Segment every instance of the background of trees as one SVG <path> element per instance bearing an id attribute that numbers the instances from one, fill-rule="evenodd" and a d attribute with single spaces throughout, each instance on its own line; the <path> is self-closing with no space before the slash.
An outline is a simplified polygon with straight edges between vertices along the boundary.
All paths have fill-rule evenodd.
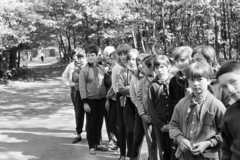
<path id="1" fill-rule="evenodd" d="M 1 51 L 0 61 L 1 67 L 3 64 L 2 56 L 4 52 L 8 55 L 6 60 L 9 68 L 19 67 L 21 53 L 25 50 L 42 47 L 57 46 L 63 54 L 60 58 L 64 61 L 69 61 L 70 53 L 72 48 L 83 47 L 91 43 L 95 43 L 103 48 L 108 45 L 117 45 L 121 43 L 128 43 L 143 52 L 170 54 L 174 47 L 182 45 L 189 45 L 193 47 L 200 44 L 206 44 L 214 46 L 218 54 L 218 58 L 231 59 L 238 59 L 240 52 L 240 0 L 0 0 L 0 53 Z"/>

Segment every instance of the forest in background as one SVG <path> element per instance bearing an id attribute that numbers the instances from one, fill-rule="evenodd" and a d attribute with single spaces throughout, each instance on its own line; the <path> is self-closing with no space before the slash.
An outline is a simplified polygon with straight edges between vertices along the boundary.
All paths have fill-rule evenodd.
<path id="1" fill-rule="evenodd" d="M 203 44 L 210 45 L 216 49 L 218 58 L 228 60 L 235 59 L 239 59 L 240 51 L 240 0 L 0 0 L 0 66 L 2 71 L 4 64 L 9 69 L 20 67 L 21 55 L 27 50 L 56 46 L 61 54 L 59 54 L 62 61 L 69 62 L 71 50 L 79 47 L 83 47 L 91 43 L 95 43 L 102 48 L 109 45 L 116 46 L 121 43 L 128 43 L 141 52 L 149 52 L 155 54 L 166 54 L 171 55 L 172 50 L 177 46 L 188 45 L 192 47 Z"/>

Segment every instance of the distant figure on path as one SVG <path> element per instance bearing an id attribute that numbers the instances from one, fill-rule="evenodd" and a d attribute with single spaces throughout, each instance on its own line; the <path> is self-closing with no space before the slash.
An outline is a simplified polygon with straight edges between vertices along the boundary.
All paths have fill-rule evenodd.
<path id="1" fill-rule="evenodd" d="M 44 53 L 41 53 L 40 58 L 41 56 L 41 61 L 43 62 L 44 61 L 44 57 L 45 57 Z"/>

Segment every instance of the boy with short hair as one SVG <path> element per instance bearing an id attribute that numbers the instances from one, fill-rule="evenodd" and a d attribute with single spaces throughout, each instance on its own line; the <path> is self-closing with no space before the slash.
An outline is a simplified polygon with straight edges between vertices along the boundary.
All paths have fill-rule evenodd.
<path id="1" fill-rule="evenodd" d="M 95 44 L 91 44 L 86 47 L 85 50 L 88 63 L 83 67 L 80 73 L 79 78 L 79 88 L 81 97 L 84 104 L 84 109 L 86 113 L 87 117 L 87 139 L 89 147 L 89 154 L 93 155 L 97 154 L 95 150 L 107 151 L 107 148 L 100 145 L 101 133 L 102 126 L 105 107 L 106 97 L 106 89 L 104 83 L 104 74 L 106 73 L 105 69 L 101 66 L 97 64 L 97 56 L 99 51 L 99 47 Z"/>
<path id="2" fill-rule="evenodd" d="M 223 123 L 223 119 L 224 113 L 226 109 L 222 102 L 212 95 L 208 90 L 208 86 L 211 82 L 210 80 L 213 74 L 213 70 L 207 63 L 201 62 L 196 62 L 187 67 L 185 74 L 191 89 L 192 89 L 192 93 L 180 100 L 178 104 L 175 106 L 172 118 L 169 127 L 170 131 L 170 137 L 178 143 L 178 147 L 175 156 L 181 160 L 193 160 L 220 159 L 219 154 L 219 148 L 222 141 L 221 134 L 221 127 Z"/>
<path id="3" fill-rule="evenodd" d="M 222 129 L 222 136 L 223 140 L 222 149 L 222 160 L 239 160 L 240 158 L 240 137 L 239 139 L 240 131 L 239 129 L 240 123 L 239 124 L 240 118 L 240 102 L 239 104 L 240 98 L 240 63 L 238 62 L 230 62 L 225 64 L 221 67 L 217 73 L 216 77 L 221 87 L 228 96 L 236 101 L 234 104 L 229 107 L 228 108 L 224 116 L 223 124 Z"/>
<path id="4" fill-rule="evenodd" d="M 156 78 L 150 83 L 147 96 L 147 101 L 148 111 L 154 126 L 157 139 L 157 145 L 158 147 L 160 160 L 171 160 L 171 141 L 169 135 L 168 124 L 170 121 L 172 116 L 173 110 L 173 106 L 171 105 L 172 101 L 171 97 L 169 94 L 169 82 L 172 76 L 169 72 L 171 68 L 171 64 L 169 59 L 164 55 L 160 55 L 153 61 L 154 70 L 156 74 Z"/>

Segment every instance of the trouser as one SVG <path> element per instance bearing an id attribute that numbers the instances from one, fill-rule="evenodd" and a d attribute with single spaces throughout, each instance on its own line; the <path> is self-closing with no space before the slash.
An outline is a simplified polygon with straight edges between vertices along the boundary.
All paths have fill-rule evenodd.
<path id="1" fill-rule="evenodd" d="M 139 115 L 136 107 L 135 110 L 135 117 L 134 132 L 133 143 L 132 152 L 132 156 L 133 158 L 137 158 L 137 160 L 141 159 L 140 158 L 140 153 L 142 145 L 142 144 L 144 137 L 145 134 L 143 126 L 142 119 Z"/>
<path id="2" fill-rule="evenodd" d="M 118 137 L 118 132 L 117 117 L 117 110 L 116 101 L 111 99 L 110 100 L 109 116 L 108 124 L 109 130 L 110 135 L 111 133 L 111 138 L 112 138 L 111 140 L 116 144 L 118 145 L 117 141 Z"/>
<path id="3" fill-rule="evenodd" d="M 123 110 L 123 114 L 124 122 L 126 130 L 127 149 L 128 150 L 127 155 L 129 157 L 131 157 L 132 153 L 133 140 L 134 134 L 133 135 L 134 131 L 135 115 L 135 106 L 132 102 L 129 96 L 128 98 L 127 96 L 126 100 L 126 104 Z"/>
<path id="4" fill-rule="evenodd" d="M 103 99 L 88 99 L 87 102 L 91 109 L 89 114 L 89 112 L 86 113 L 87 117 L 87 139 L 89 147 L 89 149 L 91 149 L 97 147 L 95 146 L 100 144 L 101 135 L 101 131 L 103 123 L 103 119 L 104 115 L 106 98 L 101 98 Z"/>
<path id="5" fill-rule="evenodd" d="M 106 126 L 106 130 L 108 135 L 108 139 L 110 142 L 112 138 L 110 132 L 109 131 L 109 127 L 108 123 L 109 119 L 109 112 L 105 107 L 104 111 L 105 109 L 104 114 L 105 122 Z"/>
<path id="6" fill-rule="evenodd" d="M 142 120 L 143 124 L 143 125 L 146 137 L 147 144 L 148 148 L 149 160 L 157 160 L 158 158 L 157 151 L 156 136 L 154 129 L 154 126 L 152 124 L 146 123 L 143 121 Z"/>
<path id="7" fill-rule="evenodd" d="M 163 132 L 160 130 L 156 128 L 155 129 L 157 140 L 158 153 L 159 153 L 160 160 L 171 160 L 171 140 L 169 136 L 169 132 Z"/>
<path id="8" fill-rule="evenodd" d="M 80 92 L 77 90 L 71 90 L 71 99 L 74 106 L 75 116 L 76 126 L 76 130 L 77 134 L 81 134 L 82 133 L 82 129 L 84 124 L 84 119 L 85 113 L 83 103 L 80 96 Z"/>
<path id="9" fill-rule="evenodd" d="M 124 122 L 123 113 L 123 111 L 124 107 L 121 107 L 120 100 L 121 95 L 122 94 L 118 93 L 116 95 L 117 112 L 117 122 L 119 129 L 119 134 L 118 132 L 119 137 L 118 137 L 120 152 L 120 156 L 126 156 L 126 130 Z"/>
<path id="10" fill-rule="evenodd" d="M 45 57 L 41 56 L 41 60 L 43 63 L 44 59 L 44 58 Z"/>

